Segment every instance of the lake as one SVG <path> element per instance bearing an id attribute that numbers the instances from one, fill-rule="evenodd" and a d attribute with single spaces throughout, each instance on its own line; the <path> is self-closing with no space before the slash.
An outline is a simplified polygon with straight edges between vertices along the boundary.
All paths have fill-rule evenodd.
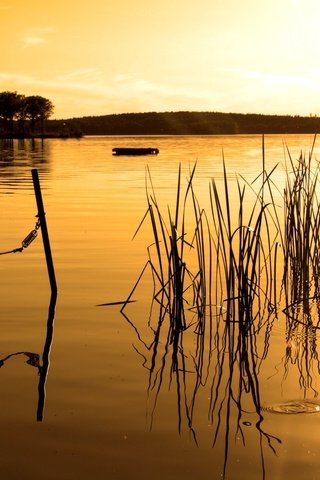
<path id="1" fill-rule="evenodd" d="M 57 139 L 2 142 L 0 151 L 1 253 L 20 247 L 22 240 L 36 227 L 37 213 L 31 170 L 38 169 L 58 289 L 56 301 L 52 300 L 40 228 L 37 238 L 21 252 L 0 255 L 0 300 L 1 322 L 0 361 L 0 419 L 2 426 L 0 457 L 0 476 L 7 480 L 26 478 L 54 480 L 116 479 L 164 480 L 224 479 L 235 480 L 320 478 L 319 440 L 320 410 L 317 400 L 319 387 L 318 328 L 313 328 L 310 334 L 296 324 L 288 337 L 287 320 L 282 309 L 261 314 L 261 326 L 242 339 L 246 347 L 230 361 L 238 319 L 225 330 L 225 319 L 218 322 L 216 310 L 209 320 L 210 334 L 196 331 L 194 309 L 187 312 L 188 329 L 168 338 L 168 328 L 159 316 L 162 304 L 155 301 L 152 273 L 148 265 L 128 304 L 122 309 L 155 247 L 152 229 L 148 218 L 139 226 L 147 210 L 146 183 L 149 194 L 155 195 L 164 219 L 168 223 L 168 205 L 174 218 L 179 166 L 181 164 L 181 191 L 185 192 L 192 167 L 196 164 L 193 187 L 198 200 L 210 217 L 209 186 L 213 177 L 218 188 L 224 188 L 223 158 L 227 169 L 231 210 L 237 211 L 238 182 L 247 182 L 248 204 L 255 201 L 255 180 L 262 170 L 262 139 L 259 135 L 233 136 L 93 137 L 63 140 Z M 297 160 L 301 152 L 308 156 L 313 144 L 313 135 L 265 136 L 265 165 L 268 172 L 278 165 L 272 177 L 280 210 L 286 169 L 290 169 L 287 147 L 293 160 Z M 136 157 L 112 156 L 112 147 L 141 146 L 159 147 L 160 155 Z M 186 220 L 187 233 L 192 236 L 192 217 L 188 212 Z M 316 140 L 313 157 L 319 158 L 319 144 Z"/>

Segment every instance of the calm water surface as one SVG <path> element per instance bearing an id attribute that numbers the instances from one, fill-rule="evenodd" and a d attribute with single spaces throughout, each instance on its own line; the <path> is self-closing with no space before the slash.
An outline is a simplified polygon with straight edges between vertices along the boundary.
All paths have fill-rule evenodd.
<path id="1" fill-rule="evenodd" d="M 153 351 L 141 344 L 137 330 L 147 345 L 153 344 L 152 330 L 147 327 L 152 290 L 151 279 L 144 280 L 135 295 L 137 302 L 126 307 L 127 318 L 121 315 L 119 306 L 97 307 L 101 303 L 120 302 L 127 298 L 147 259 L 147 247 L 153 242 L 150 226 L 144 223 L 136 239 L 132 238 L 147 208 L 145 187 L 146 167 L 150 169 L 158 201 L 166 214 L 167 205 L 174 207 L 179 163 L 182 169 L 182 183 L 184 189 L 190 170 L 197 161 L 194 185 L 199 201 L 207 206 L 210 178 L 222 184 L 224 156 L 232 188 L 231 197 L 236 194 L 236 179 L 242 176 L 251 183 L 262 170 L 262 139 L 258 136 L 174 137 L 89 137 L 78 140 L 51 140 L 2 145 L 0 152 L 1 252 L 20 246 L 22 240 L 34 227 L 37 213 L 31 175 L 31 168 L 38 168 L 58 285 L 58 295 L 55 307 L 54 330 L 45 387 L 45 403 L 41 406 L 42 387 L 38 370 L 46 363 L 43 355 L 50 332 L 47 327 L 50 292 L 41 235 L 23 252 L 0 256 L 0 308 L 1 314 L 0 369 L 0 417 L 2 428 L 0 456 L 0 475 L 7 480 L 26 478 L 53 480 L 118 479 L 190 480 L 222 478 L 224 466 L 226 479 L 320 479 L 319 436 L 320 418 L 317 407 L 308 414 L 287 415 L 275 414 L 268 406 L 306 397 L 315 401 L 319 387 L 317 363 L 309 363 L 314 369 L 305 377 L 297 339 L 292 348 L 297 350 L 289 359 L 283 318 L 279 315 L 273 322 L 268 345 L 268 357 L 260 364 L 258 377 L 262 415 L 253 409 L 251 396 L 244 392 L 241 406 L 223 401 L 228 395 L 228 367 L 222 375 L 224 390 L 219 393 L 219 409 L 210 417 L 211 382 L 199 388 L 194 404 L 193 428 L 196 441 L 188 426 L 188 415 L 179 395 L 190 394 L 178 388 L 175 378 L 170 378 L 170 355 L 166 357 L 167 367 L 161 381 L 156 377 L 155 384 L 159 394 L 155 405 L 155 389 L 148 392 L 149 369 Z M 267 136 L 265 140 L 265 163 L 269 171 L 279 162 L 274 181 L 281 191 L 284 185 L 285 143 L 294 159 L 302 152 L 309 154 L 314 137 L 304 136 Z M 161 152 L 157 157 L 114 157 L 111 153 L 113 146 L 156 146 Z M 195 341 L 191 334 L 184 354 L 192 364 L 191 350 Z M 186 389 L 192 391 L 196 375 L 187 372 Z M 42 421 L 36 421 L 39 407 L 43 415 Z M 312 354 L 317 353 L 315 332 Z M 217 421 L 220 427 L 213 447 Z M 319 146 L 316 142 L 315 157 L 319 156 Z"/>

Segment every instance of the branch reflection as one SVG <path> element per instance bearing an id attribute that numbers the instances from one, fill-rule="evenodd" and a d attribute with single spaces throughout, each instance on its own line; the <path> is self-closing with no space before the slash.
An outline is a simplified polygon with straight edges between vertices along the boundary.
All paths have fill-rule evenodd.
<path id="1" fill-rule="evenodd" d="M 45 389 L 48 373 L 50 362 L 50 353 L 52 344 L 53 336 L 53 327 L 54 323 L 55 309 L 57 297 L 57 292 L 52 290 L 49 306 L 48 313 L 47 328 L 46 337 L 43 350 L 42 357 L 42 365 L 39 371 L 39 378 L 38 391 L 39 395 L 38 399 L 37 416 L 37 421 L 43 421 L 45 403 L 46 393 Z"/>
<path id="2" fill-rule="evenodd" d="M 20 351 L 22 352 L 16 352 L 8 355 L 0 360 L 0 368 L 4 366 L 6 362 L 6 361 L 15 356 L 23 355 L 27 357 L 26 364 L 38 368 L 38 369 L 40 373 L 40 369 L 39 356 L 37 353 Z"/>
<path id="3" fill-rule="evenodd" d="M 44 416 L 45 403 L 46 393 L 45 389 L 50 363 L 50 354 L 53 338 L 53 329 L 55 310 L 57 296 L 57 292 L 52 292 L 48 310 L 48 314 L 46 336 L 43 349 L 42 358 L 42 365 L 40 362 L 40 355 L 37 353 L 26 351 L 21 351 L 10 354 L 0 360 L 0 368 L 4 366 L 9 359 L 16 356 L 24 356 L 27 358 L 26 363 L 31 366 L 37 368 L 39 377 L 38 388 L 38 401 L 36 417 L 37 421 L 42 421 Z"/>

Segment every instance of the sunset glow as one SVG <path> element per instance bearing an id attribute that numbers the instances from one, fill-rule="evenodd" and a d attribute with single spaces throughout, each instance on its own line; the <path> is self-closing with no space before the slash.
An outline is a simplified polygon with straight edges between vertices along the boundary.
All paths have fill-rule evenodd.
<path id="1" fill-rule="evenodd" d="M 38 0 L 0 0 L 2 60 L 0 70 L 0 91 L 13 90 L 26 95 L 42 95 L 52 101 L 55 106 L 54 118 L 129 112 L 194 110 L 207 110 L 227 112 L 305 115 L 320 113 L 320 31 L 318 25 L 320 3 L 316 0 L 199 0 L 193 3 L 182 0 L 119 0 L 113 2 L 102 0 L 58 0 L 49 3 Z"/>

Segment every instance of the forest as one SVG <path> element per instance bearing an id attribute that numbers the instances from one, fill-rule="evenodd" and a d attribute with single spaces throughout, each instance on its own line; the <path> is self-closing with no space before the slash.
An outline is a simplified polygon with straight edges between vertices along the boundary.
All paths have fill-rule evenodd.
<path id="1" fill-rule="evenodd" d="M 263 134 L 318 133 L 320 129 L 320 118 L 313 116 L 268 115 L 248 113 L 248 114 L 212 112 L 197 112 L 181 111 L 179 112 L 159 112 L 137 113 L 114 114 L 99 116 L 88 116 L 63 120 L 48 120 L 47 125 L 48 130 L 56 134 L 64 130 L 80 132 L 85 135 L 198 135 Z"/>
<path id="2" fill-rule="evenodd" d="M 307 116 L 273 115 L 212 112 L 205 111 L 201 112 L 195 111 L 130 113 L 95 116 L 85 116 L 76 118 L 53 120 L 49 119 L 55 109 L 52 101 L 39 95 L 27 96 L 14 92 L 0 92 L 0 138 L 57 137 L 66 138 L 87 135 L 221 135 L 244 134 L 276 134 L 305 133 L 316 134 L 320 129 L 320 119 L 315 115 Z"/>

